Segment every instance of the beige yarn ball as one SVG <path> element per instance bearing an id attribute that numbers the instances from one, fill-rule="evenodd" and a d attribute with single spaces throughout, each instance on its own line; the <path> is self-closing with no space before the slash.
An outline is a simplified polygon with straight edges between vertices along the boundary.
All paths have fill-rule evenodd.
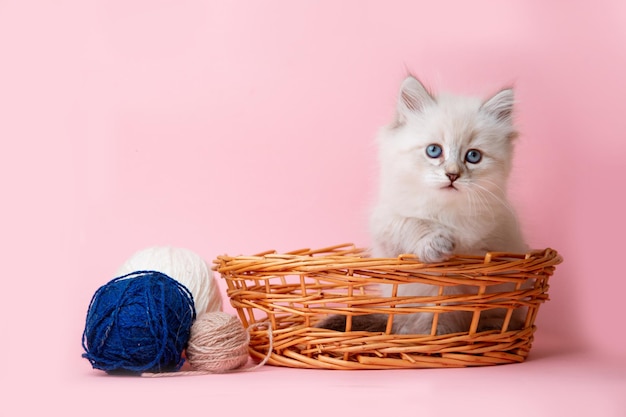
<path id="1" fill-rule="evenodd" d="M 222 373 L 239 368 L 247 363 L 249 356 L 248 351 L 249 335 L 238 318 L 225 312 L 214 312 L 200 315 L 192 326 L 186 354 L 192 370 L 215 373 Z"/>
<path id="2" fill-rule="evenodd" d="M 139 251 L 130 257 L 117 271 L 117 277 L 130 273 L 143 270 L 151 270 L 163 273 L 184 285 L 193 295 L 196 312 L 198 316 L 205 312 L 214 312 L 222 310 L 222 297 L 217 283 L 212 272 L 204 260 L 191 250 L 167 246 L 149 248 Z"/>

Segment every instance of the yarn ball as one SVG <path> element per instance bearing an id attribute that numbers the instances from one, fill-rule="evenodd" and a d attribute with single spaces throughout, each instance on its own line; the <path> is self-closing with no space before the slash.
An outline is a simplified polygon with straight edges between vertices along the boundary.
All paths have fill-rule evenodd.
<path id="1" fill-rule="evenodd" d="M 238 368 L 247 363 L 249 355 L 248 353 L 249 335 L 238 318 L 225 312 L 213 312 L 200 315 L 191 327 L 191 333 L 186 353 L 190 365 L 193 370 L 215 373 L 221 373 Z"/>
<path id="2" fill-rule="evenodd" d="M 135 271 L 152 270 L 161 272 L 178 281 L 190 290 L 193 296 L 197 314 L 199 315 L 207 311 L 222 311 L 222 299 L 217 282 L 212 272 L 203 259 L 191 250 L 166 246 L 154 247 L 141 250 L 132 255 L 118 270 L 116 276 L 124 275 Z"/>
<path id="3" fill-rule="evenodd" d="M 182 354 L 189 339 L 191 327 L 196 317 L 193 298 L 189 290 L 179 282 L 158 271 L 137 271 L 114 279 L 99 288 L 95 293 L 89 305 L 83 337 L 84 357 L 90 361 L 93 367 L 111 373 L 165 372 L 179 369 L 184 361 Z"/>

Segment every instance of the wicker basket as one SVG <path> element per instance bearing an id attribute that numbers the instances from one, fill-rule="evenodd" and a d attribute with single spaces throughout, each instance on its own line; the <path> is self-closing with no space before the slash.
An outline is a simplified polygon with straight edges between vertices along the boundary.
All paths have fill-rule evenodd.
<path id="1" fill-rule="evenodd" d="M 252 256 L 219 256 L 214 262 L 214 268 L 227 281 L 227 293 L 245 327 L 255 324 L 249 346 L 252 357 L 261 360 L 267 356 L 270 343 L 268 332 L 272 332 L 272 352 L 267 364 L 300 368 L 342 369 L 386 369 L 478 366 L 512 363 L 524 361 L 531 347 L 539 305 L 548 299 L 548 280 L 562 259 L 554 250 L 548 249 L 527 254 L 489 253 L 485 257 L 461 256 L 442 263 L 426 264 L 409 255 L 392 258 L 370 258 L 365 251 L 350 245 L 340 245 L 317 250 L 304 249 L 283 254 L 268 252 Z M 432 313 L 435 323 L 440 315 L 452 311 L 464 311 L 471 315 L 471 324 L 466 332 L 437 335 L 435 324 L 430 334 L 391 334 L 394 316 L 419 312 Z M 381 283 L 391 284 L 396 295 L 399 287 L 411 283 L 426 283 L 438 287 L 437 295 L 432 297 L 381 296 L 375 292 Z M 353 316 L 385 312 L 389 318 L 386 332 L 349 331 Z M 496 308 L 507 312 L 501 329 L 478 331 L 481 312 Z M 330 314 L 346 315 L 346 332 L 322 329 L 314 326 Z M 508 330 L 512 310 L 522 308 L 526 311 L 522 329 Z M 475 290 L 461 295 L 443 295 L 445 287 L 462 285 Z M 493 292 L 494 285 L 509 283 L 506 291 Z"/>

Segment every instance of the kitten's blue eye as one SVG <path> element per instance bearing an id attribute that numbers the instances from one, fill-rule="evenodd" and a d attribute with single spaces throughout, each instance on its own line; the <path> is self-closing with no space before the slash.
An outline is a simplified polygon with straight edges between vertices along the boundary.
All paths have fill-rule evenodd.
<path id="1" fill-rule="evenodd" d="M 431 158 L 439 158 L 442 154 L 442 147 L 436 144 L 432 144 L 427 146 L 426 150 L 426 154 Z"/>
<path id="2" fill-rule="evenodd" d="M 475 164 L 479 163 L 482 159 L 482 155 L 480 151 L 474 149 L 470 149 L 467 153 L 465 157 L 465 160 L 470 163 Z"/>

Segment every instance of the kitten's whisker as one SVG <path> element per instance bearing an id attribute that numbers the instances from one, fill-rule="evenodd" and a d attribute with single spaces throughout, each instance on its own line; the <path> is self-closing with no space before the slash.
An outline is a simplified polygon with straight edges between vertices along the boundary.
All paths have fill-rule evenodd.
<path id="1" fill-rule="evenodd" d="M 470 213 L 471 217 L 478 216 L 480 212 L 480 210 L 478 206 L 481 202 L 479 201 L 479 197 L 473 192 L 469 189 L 467 193 L 469 199 Z"/>
<path id="2" fill-rule="evenodd" d="M 503 194 L 505 194 L 505 190 L 499 185 L 495 182 L 491 180 L 483 178 L 473 181 L 476 183 L 484 182 L 492 185 L 498 189 Z"/>
<path id="3" fill-rule="evenodd" d="M 510 205 L 510 204 L 494 193 L 487 188 L 481 185 L 476 182 L 475 181 L 472 185 L 477 187 L 490 195 L 514 216 L 515 216 L 515 213 L 513 209 Z"/>
<path id="4" fill-rule="evenodd" d="M 488 198 L 484 195 L 482 190 L 474 188 L 470 188 L 468 191 L 468 196 L 471 196 L 472 202 L 476 202 L 481 206 L 482 210 L 479 212 L 477 212 L 477 215 L 483 214 L 483 213 L 491 215 L 492 222 L 496 220 L 496 216 L 495 212 L 492 207 L 488 203 Z"/>

